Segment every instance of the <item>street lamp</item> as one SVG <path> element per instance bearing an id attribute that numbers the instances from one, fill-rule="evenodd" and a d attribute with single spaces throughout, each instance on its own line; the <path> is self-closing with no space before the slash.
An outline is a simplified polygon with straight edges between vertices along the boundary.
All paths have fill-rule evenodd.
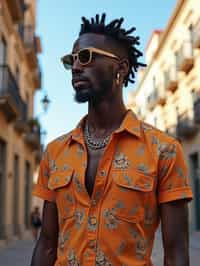
<path id="1" fill-rule="evenodd" d="M 44 113 L 45 112 L 46 113 L 48 108 L 51 101 L 49 99 L 47 93 L 41 101 L 43 106 Z"/>

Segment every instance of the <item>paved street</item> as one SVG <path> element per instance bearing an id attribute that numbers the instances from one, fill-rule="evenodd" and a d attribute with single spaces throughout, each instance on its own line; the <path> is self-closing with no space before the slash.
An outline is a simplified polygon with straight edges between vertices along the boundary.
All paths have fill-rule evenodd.
<path id="1" fill-rule="evenodd" d="M 200 266 L 200 235 L 195 235 L 190 237 L 190 266 Z M 152 259 L 155 266 L 163 266 L 163 251 L 161 237 L 160 233 L 157 235 L 155 243 L 154 248 L 152 255 Z"/>
<path id="2" fill-rule="evenodd" d="M 17 241 L 11 245 L 10 245 L 6 248 L 1 248 L 0 251 L 0 266 L 30 266 L 30 261 L 34 244 L 34 242 L 29 240 L 24 240 L 26 241 Z M 200 238 L 198 237 L 197 239 L 193 239 L 191 245 L 192 243 L 192 246 L 190 250 L 191 258 L 191 266 L 199 266 L 200 264 Z M 162 251 L 160 235 L 158 235 L 156 241 L 155 246 L 152 257 L 155 266 L 163 266 L 162 261 Z"/>
<path id="3" fill-rule="evenodd" d="M 34 246 L 34 242 L 29 240 L 26 240 L 22 241 L 19 240 L 5 248 L 0 249 L 0 266 L 29 266 L 30 264 L 31 257 L 33 248 Z"/>

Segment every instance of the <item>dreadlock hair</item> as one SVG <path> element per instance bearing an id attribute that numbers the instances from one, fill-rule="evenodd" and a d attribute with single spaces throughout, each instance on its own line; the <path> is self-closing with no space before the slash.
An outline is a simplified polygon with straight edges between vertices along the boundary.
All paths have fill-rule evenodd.
<path id="1" fill-rule="evenodd" d="M 126 31 L 123 27 L 122 29 L 121 26 L 124 20 L 124 18 L 116 19 L 110 22 L 109 24 L 105 25 L 105 21 L 106 15 L 104 12 L 101 17 L 101 19 L 98 14 L 94 17 L 92 17 L 90 21 L 84 17 L 82 17 L 82 21 L 81 28 L 79 35 L 80 36 L 85 33 L 95 33 L 104 35 L 110 37 L 115 40 L 119 42 L 121 46 L 125 48 L 128 54 L 129 67 L 129 71 L 127 75 L 124 79 L 124 83 L 125 87 L 129 84 L 127 82 L 134 83 L 135 75 L 135 71 L 136 73 L 139 67 L 140 66 L 146 66 L 145 64 L 138 62 L 138 58 L 142 56 L 142 52 L 138 50 L 135 46 L 140 44 L 139 39 L 141 39 L 137 36 L 130 36 L 129 34 L 135 31 L 137 29 L 134 27 Z"/>

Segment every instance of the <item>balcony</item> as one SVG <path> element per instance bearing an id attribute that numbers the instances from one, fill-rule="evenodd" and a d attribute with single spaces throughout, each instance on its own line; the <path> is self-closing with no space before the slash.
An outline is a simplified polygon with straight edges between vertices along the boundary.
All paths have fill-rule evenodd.
<path id="1" fill-rule="evenodd" d="M 8 65 L 0 65 L 0 109 L 4 114 L 8 122 L 10 122 L 21 116 L 23 116 L 23 108 L 25 108 L 25 104 L 21 98 L 19 93 L 19 89 L 15 79 L 12 74 L 10 70 Z"/>
<path id="2" fill-rule="evenodd" d="M 177 75 L 176 71 L 174 66 L 173 65 L 169 71 L 164 73 L 164 77 L 165 89 L 167 91 L 171 91 L 172 93 L 175 92 L 178 86 Z"/>
<path id="3" fill-rule="evenodd" d="M 21 113 L 20 117 L 15 121 L 14 127 L 17 133 L 18 132 L 20 134 L 24 133 L 28 130 L 27 121 L 27 104 L 23 102 L 21 105 L 20 110 L 21 108 L 20 113 Z"/>
<path id="4" fill-rule="evenodd" d="M 148 96 L 147 101 L 147 107 L 152 111 L 155 107 L 158 102 L 158 92 L 156 88 L 155 88 L 152 93 Z"/>
<path id="5" fill-rule="evenodd" d="M 13 19 L 13 21 L 17 23 L 18 22 L 23 19 L 25 9 L 25 5 L 24 0 L 8 0 L 6 1 L 11 15 Z"/>
<path id="6" fill-rule="evenodd" d="M 28 129 L 26 134 L 25 135 L 25 141 L 30 148 L 34 151 L 40 150 L 41 143 L 40 138 L 41 140 L 40 133 L 40 127 L 39 122 L 35 119 L 30 119 L 28 122 Z"/>
<path id="7" fill-rule="evenodd" d="M 36 89 L 40 89 L 41 88 L 41 84 L 42 76 L 39 64 L 38 63 L 38 67 L 33 71 L 33 78 L 34 84 Z"/>
<path id="8" fill-rule="evenodd" d="M 35 31 L 34 27 L 30 25 L 26 26 L 24 25 L 20 25 L 18 29 L 20 35 L 24 44 L 26 51 L 28 61 L 31 69 L 33 69 L 37 68 L 38 62 L 37 58 L 37 54 L 40 50 L 41 49 L 40 46 L 39 38 L 35 36 Z"/>
<path id="9" fill-rule="evenodd" d="M 158 93 L 158 104 L 161 104 L 159 105 L 164 106 L 166 102 L 166 92 L 164 86 L 161 84 L 160 84 L 157 89 Z"/>
<path id="10" fill-rule="evenodd" d="M 193 48 L 200 48 L 200 20 L 195 27 L 194 29 L 193 36 Z"/>
<path id="11" fill-rule="evenodd" d="M 176 131 L 177 137 L 181 139 L 189 139 L 195 136 L 195 135 L 198 131 L 198 127 L 193 119 L 189 119 L 191 118 L 184 116 L 180 117 L 182 116 L 178 117 L 178 121 Z"/>
<path id="12" fill-rule="evenodd" d="M 177 55 L 177 70 L 182 71 L 187 74 L 193 68 L 194 62 L 193 54 L 192 43 L 189 41 L 185 41 L 181 47 Z"/>
<path id="13" fill-rule="evenodd" d="M 41 145 L 39 149 L 35 151 L 34 156 L 35 154 L 35 163 L 38 164 L 39 164 L 42 158 L 42 157 L 44 150 L 43 145 Z"/>
<path id="14" fill-rule="evenodd" d="M 194 103 L 194 119 L 195 123 L 200 124 L 200 98 L 198 98 Z"/>

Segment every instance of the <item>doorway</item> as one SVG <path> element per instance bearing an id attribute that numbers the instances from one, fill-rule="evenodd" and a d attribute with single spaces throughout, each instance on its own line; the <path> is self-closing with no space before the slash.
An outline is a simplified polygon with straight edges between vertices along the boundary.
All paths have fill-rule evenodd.
<path id="1" fill-rule="evenodd" d="M 16 153 L 14 156 L 14 163 L 13 168 L 14 173 L 13 175 L 14 179 L 13 186 L 14 184 L 13 191 L 13 225 L 13 231 L 14 235 L 17 235 L 19 232 L 19 157 Z"/>
<path id="2" fill-rule="evenodd" d="M 200 173 L 199 168 L 200 170 L 199 161 L 199 156 L 197 152 L 196 152 L 190 155 L 190 163 L 191 173 L 193 181 L 194 187 L 194 193 L 195 211 L 196 229 L 196 230 L 200 230 Z"/>
<path id="3" fill-rule="evenodd" d="M 5 217 L 4 219 L 5 215 L 5 191 L 6 167 L 6 142 L 0 139 L 0 238 L 4 238 L 5 236 Z"/>
<path id="4" fill-rule="evenodd" d="M 25 198 L 24 197 L 25 202 L 24 215 L 24 219 L 25 225 L 27 229 L 30 227 L 30 217 L 31 199 L 31 195 L 30 197 L 31 191 L 31 169 L 30 164 L 27 160 L 25 163 L 25 180 L 24 184 L 25 184 L 24 188 L 24 192 Z"/>

